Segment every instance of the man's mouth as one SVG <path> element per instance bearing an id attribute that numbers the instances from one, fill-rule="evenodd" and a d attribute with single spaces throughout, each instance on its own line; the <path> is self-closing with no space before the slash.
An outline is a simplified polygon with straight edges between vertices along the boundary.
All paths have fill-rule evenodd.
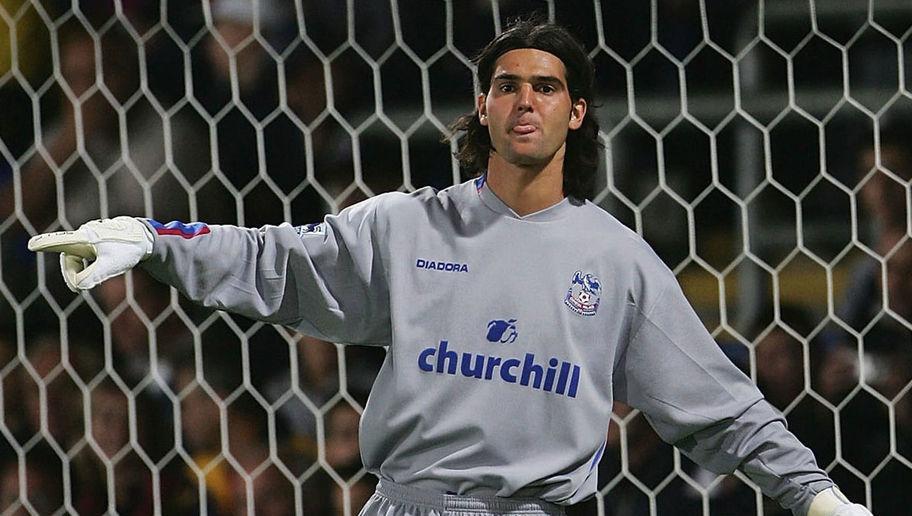
<path id="1" fill-rule="evenodd" d="M 518 124 L 512 127 L 512 131 L 517 134 L 521 135 L 525 135 L 530 134 L 536 131 L 536 127 L 531 124 Z"/>

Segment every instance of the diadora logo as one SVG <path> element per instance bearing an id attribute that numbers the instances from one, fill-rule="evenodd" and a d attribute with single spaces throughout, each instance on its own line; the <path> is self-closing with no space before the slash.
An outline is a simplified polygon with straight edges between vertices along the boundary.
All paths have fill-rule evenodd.
<path id="1" fill-rule="evenodd" d="M 429 260 L 420 258 L 416 260 L 415 267 L 421 269 L 450 272 L 461 272 L 468 273 L 469 271 L 467 264 L 453 262 Z"/>
<path id="2" fill-rule="evenodd" d="M 486 339 L 490 342 L 511 343 L 515 341 L 518 335 L 516 325 L 516 319 L 511 319 L 507 320 L 493 320 L 488 323 Z"/>
<path id="3" fill-rule="evenodd" d="M 571 285 L 565 297 L 564 303 L 573 311 L 581 315 L 588 316 L 592 316 L 596 314 L 599 305 L 601 292 L 601 285 L 598 278 L 590 274 L 584 274 L 579 270 L 575 272 L 571 281 Z"/>

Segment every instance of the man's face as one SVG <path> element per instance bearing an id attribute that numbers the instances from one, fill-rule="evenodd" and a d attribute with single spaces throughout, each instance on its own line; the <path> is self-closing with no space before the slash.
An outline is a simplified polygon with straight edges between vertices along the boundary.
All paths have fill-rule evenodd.
<path id="1" fill-rule="evenodd" d="M 480 95 L 477 100 L 480 124 L 488 127 L 495 157 L 517 166 L 526 167 L 544 166 L 556 158 L 563 159 L 567 131 L 579 128 L 585 115 L 586 103 L 584 98 L 572 103 L 566 80 L 565 68 L 561 60 L 552 54 L 536 49 L 517 49 L 504 53 L 496 62 L 489 91 Z"/>
<path id="2" fill-rule="evenodd" d="M 887 261 L 887 286 L 889 306 L 899 315 L 908 321 L 912 321 L 912 241 L 905 241 Z"/>
<path id="3" fill-rule="evenodd" d="M 860 198 L 864 206 L 882 227 L 904 227 L 906 215 L 905 191 L 903 185 L 887 175 L 883 170 L 878 170 L 860 188 Z M 881 145 L 882 166 L 904 181 L 912 180 L 912 167 L 907 150 L 891 145 Z M 860 164 L 861 176 L 865 176 L 876 166 L 874 149 L 869 149 L 861 153 Z"/>

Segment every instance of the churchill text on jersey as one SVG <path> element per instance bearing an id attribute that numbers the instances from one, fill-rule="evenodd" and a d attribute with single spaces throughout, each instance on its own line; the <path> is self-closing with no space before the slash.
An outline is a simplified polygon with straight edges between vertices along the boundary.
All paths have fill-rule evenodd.
<path id="1" fill-rule="evenodd" d="M 490 381 L 496 380 L 544 391 L 576 398 L 580 380 L 581 366 L 552 357 L 546 366 L 537 364 L 535 353 L 526 353 L 523 359 L 465 352 L 459 353 L 448 349 L 449 341 L 441 340 L 437 347 L 426 348 L 418 355 L 418 365 L 422 371 L 431 373 L 457 375 L 457 369 L 464 377 Z"/>

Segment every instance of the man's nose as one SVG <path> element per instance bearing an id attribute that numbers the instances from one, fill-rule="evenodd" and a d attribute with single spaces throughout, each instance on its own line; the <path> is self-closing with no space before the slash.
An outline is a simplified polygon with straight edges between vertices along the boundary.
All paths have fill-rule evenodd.
<path id="1" fill-rule="evenodd" d="M 534 92 L 532 86 L 529 84 L 523 84 L 519 90 L 516 103 L 518 111 L 528 111 L 532 109 Z"/>

